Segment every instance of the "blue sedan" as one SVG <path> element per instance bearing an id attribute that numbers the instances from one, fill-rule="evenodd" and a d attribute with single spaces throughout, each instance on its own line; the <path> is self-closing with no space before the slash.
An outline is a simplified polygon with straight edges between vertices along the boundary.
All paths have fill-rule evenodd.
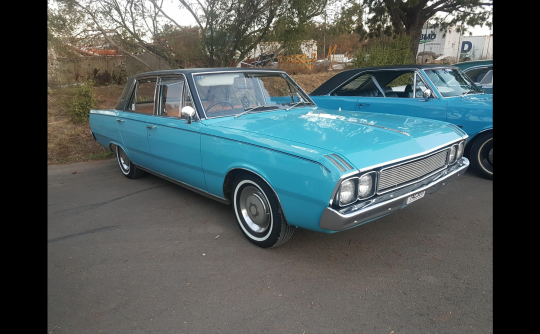
<path id="1" fill-rule="evenodd" d="M 161 71 L 142 73 L 129 78 L 118 103 L 114 108 L 90 111 L 90 125 L 94 138 L 105 147 L 116 153 L 119 169 L 126 178 L 135 179 L 150 173 L 210 198 L 230 205 L 240 231 L 253 244 L 265 248 L 278 246 L 289 240 L 297 227 L 331 234 L 355 227 L 397 211 L 439 189 L 464 173 L 470 163 L 463 155 L 467 134 L 459 128 L 445 122 L 413 117 L 365 112 L 354 116 L 320 108 L 284 71 L 235 68 L 212 68 Z"/>
<path id="2" fill-rule="evenodd" d="M 478 86 L 487 94 L 493 94 L 493 59 L 487 60 L 468 61 L 457 63 L 453 65 L 459 68 Z"/>
<path id="3" fill-rule="evenodd" d="M 462 129 L 469 135 L 465 153 L 474 169 L 484 178 L 493 179 L 493 95 L 484 93 L 471 79 L 455 66 L 435 65 L 398 65 L 352 69 L 338 73 L 313 91 L 310 96 L 318 106 L 334 110 L 343 115 L 353 116 L 360 112 L 383 113 L 419 117 L 449 122 Z"/>

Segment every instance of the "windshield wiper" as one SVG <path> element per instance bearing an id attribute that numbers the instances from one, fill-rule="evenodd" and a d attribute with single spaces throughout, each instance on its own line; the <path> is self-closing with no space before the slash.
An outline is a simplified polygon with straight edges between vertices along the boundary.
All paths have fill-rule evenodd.
<path id="1" fill-rule="evenodd" d="M 292 105 L 285 109 L 287 111 L 288 111 L 296 106 L 300 104 L 311 104 L 311 102 L 304 101 L 300 101 Z"/>
<path id="2" fill-rule="evenodd" d="M 279 105 L 257 105 L 259 106 L 252 107 L 244 110 L 244 112 L 241 112 L 241 113 L 234 116 L 234 118 L 238 118 L 238 117 L 247 113 L 251 111 L 259 108 L 268 107 L 279 107 Z"/>

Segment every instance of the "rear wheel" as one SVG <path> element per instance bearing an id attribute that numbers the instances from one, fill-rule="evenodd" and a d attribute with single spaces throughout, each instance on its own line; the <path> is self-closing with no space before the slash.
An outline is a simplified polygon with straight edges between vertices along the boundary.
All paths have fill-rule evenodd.
<path id="1" fill-rule="evenodd" d="M 240 229 L 244 235 L 249 241 L 258 246 L 264 248 L 276 247 L 289 240 L 293 233 L 295 228 L 287 223 L 276 195 L 268 185 L 260 178 L 252 174 L 245 173 L 238 176 L 234 182 L 233 193 L 233 209 Z"/>
<path id="2" fill-rule="evenodd" d="M 484 133 L 477 138 L 473 143 L 471 147 L 470 154 L 470 158 L 471 164 L 476 171 L 484 178 L 493 180 L 493 133 Z"/>
<path id="3" fill-rule="evenodd" d="M 120 168 L 122 172 L 127 178 L 134 179 L 142 176 L 146 173 L 135 165 L 133 164 L 125 152 L 120 146 L 116 145 L 116 152 L 117 158 Z"/>

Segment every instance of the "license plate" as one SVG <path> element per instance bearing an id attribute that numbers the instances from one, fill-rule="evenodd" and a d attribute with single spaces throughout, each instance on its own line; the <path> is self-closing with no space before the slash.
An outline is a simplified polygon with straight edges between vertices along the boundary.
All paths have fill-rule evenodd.
<path id="1" fill-rule="evenodd" d="M 422 192 L 409 196 L 406 201 L 406 204 L 409 204 L 425 196 L 425 191 L 422 191 Z"/>

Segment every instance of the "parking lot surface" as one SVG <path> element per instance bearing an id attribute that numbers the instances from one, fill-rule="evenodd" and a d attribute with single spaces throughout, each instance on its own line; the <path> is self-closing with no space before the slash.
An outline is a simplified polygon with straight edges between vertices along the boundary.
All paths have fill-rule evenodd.
<path id="1" fill-rule="evenodd" d="M 261 249 L 251 244 L 240 232 L 231 208 L 152 175 L 134 180 L 127 179 L 121 174 L 116 159 L 48 167 L 47 303 L 48 333 L 383 333 L 493 333 L 493 181 L 479 178 L 471 168 L 458 180 L 394 213 L 359 227 L 333 234 L 326 234 L 298 229 L 287 243 L 275 249 Z"/>

